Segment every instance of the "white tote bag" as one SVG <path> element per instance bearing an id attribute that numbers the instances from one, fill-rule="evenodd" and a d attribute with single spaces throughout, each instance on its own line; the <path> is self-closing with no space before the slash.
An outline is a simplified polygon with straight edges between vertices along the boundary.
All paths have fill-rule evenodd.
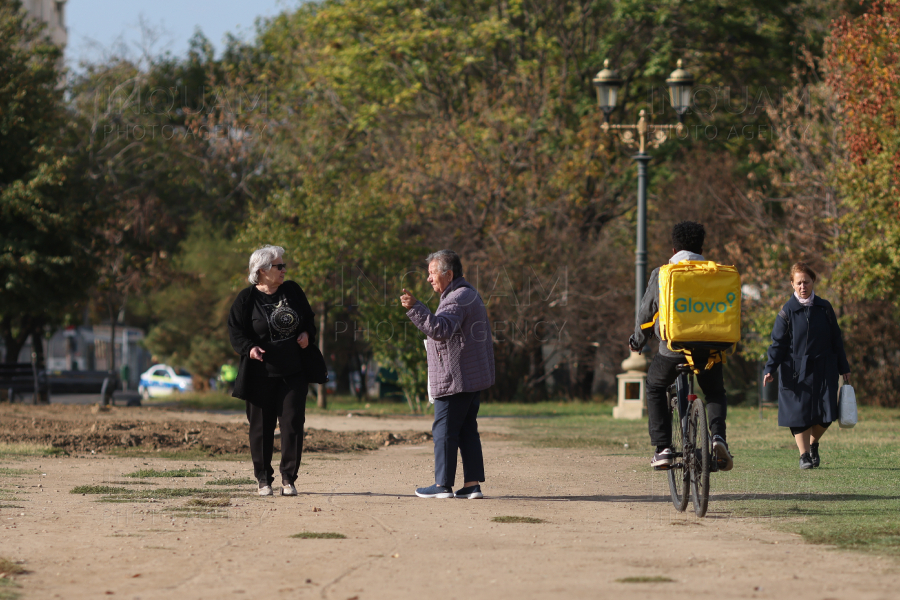
<path id="1" fill-rule="evenodd" d="M 426 359 L 426 391 L 428 398 L 430 404 L 434 404 L 435 400 L 432 397 L 430 391 L 430 375 L 428 374 L 427 361 Z M 426 349 L 426 354 L 427 356 L 428 339 L 426 338 L 424 342 Z"/>
<path id="2" fill-rule="evenodd" d="M 839 394 L 838 402 L 839 424 L 840 428 L 852 428 L 857 424 L 858 420 L 857 405 L 855 393 L 853 388 L 850 384 L 846 384 L 841 387 Z"/>

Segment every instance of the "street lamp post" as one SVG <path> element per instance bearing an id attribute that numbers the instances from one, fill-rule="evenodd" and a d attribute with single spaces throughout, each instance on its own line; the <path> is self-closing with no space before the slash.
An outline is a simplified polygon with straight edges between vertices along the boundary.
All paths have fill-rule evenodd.
<path id="1" fill-rule="evenodd" d="M 666 81 L 670 92 L 670 101 L 678 116 L 677 124 L 651 124 L 644 110 L 640 110 L 638 122 L 630 125 L 610 124 L 608 118 L 617 105 L 619 87 L 623 84 L 616 71 L 609 69 L 609 61 L 605 60 L 603 68 L 593 80 L 597 95 L 598 104 L 604 115 L 602 129 L 606 134 L 612 130 L 619 131 L 621 141 L 628 146 L 637 146 L 638 153 L 632 157 L 637 163 L 637 219 L 635 273 L 635 318 L 637 318 L 647 282 L 647 259 L 646 236 L 648 167 L 651 157 L 647 152 L 647 146 L 657 148 L 667 140 L 671 129 L 680 134 L 683 130 L 683 119 L 690 106 L 691 90 L 694 81 L 692 75 L 682 68 L 682 61 L 678 60 L 677 67 Z M 621 365 L 627 372 L 619 377 L 619 404 L 616 416 L 624 418 L 638 418 L 643 416 L 644 392 L 644 382 L 647 366 L 646 358 L 633 352 Z M 623 408 L 623 400 L 639 403 L 639 408 Z"/>

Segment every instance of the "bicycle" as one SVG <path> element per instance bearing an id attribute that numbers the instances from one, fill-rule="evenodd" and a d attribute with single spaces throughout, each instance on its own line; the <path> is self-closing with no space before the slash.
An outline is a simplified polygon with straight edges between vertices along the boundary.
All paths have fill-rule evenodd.
<path id="1" fill-rule="evenodd" d="M 690 495 L 693 499 L 694 511 L 698 517 L 704 517 L 708 509 L 710 473 L 718 471 L 717 461 L 713 459 L 711 439 L 705 406 L 693 392 L 694 378 L 691 367 L 686 364 L 676 366 L 677 375 L 676 382 L 668 388 L 667 395 L 672 417 L 672 447 L 676 462 L 673 466 L 667 469 L 668 482 L 672 501 L 675 508 L 681 512 L 686 510 Z"/>

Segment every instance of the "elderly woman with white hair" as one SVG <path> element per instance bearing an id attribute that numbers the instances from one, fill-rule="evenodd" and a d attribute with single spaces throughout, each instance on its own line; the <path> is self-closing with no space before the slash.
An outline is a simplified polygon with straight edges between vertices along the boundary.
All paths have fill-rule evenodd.
<path id="1" fill-rule="evenodd" d="M 315 346 L 314 314 L 301 287 L 293 281 L 285 281 L 284 248 L 267 245 L 255 251 L 250 258 L 248 281 L 252 284 L 239 293 L 231 308 L 228 325 L 232 347 L 241 357 L 232 395 L 246 401 L 251 455 L 260 496 L 271 496 L 274 471 L 271 465 L 276 421 L 280 421 L 281 453 L 280 470 L 283 496 L 297 496 L 295 484 L 301 460 L 306 399 L 309 381 L 304 368 L 304 349 Z"/>
<path id="2" fill-rule="evenodd" d="M 479 483 L 485 481 L 483 453 L 477 426 L 477 417 L 480 405 L 480 393 L 495 383 L 495 368 L 491 327 L 485 305 L 477 291 L 464 277 L 460 256 L 451 250 L 442 250 L 428 255 L 428 281 L 440 298 L 437 309 L 433 314 L 427 306 L 404 289 L 400 300 L 410 320 L 427 336 L 426 349 L 429 380 L 429 394 L 434 400 L 434 415 L 433 432 L 435 463 L 435 485 L 416 489 L 416 495 L 425 498 L 449 498 L 480 499 L 484 497 Z M 456 476 L 457 454 L 462 458 L 464 484 L 457 492 L 453 491 Z"/>

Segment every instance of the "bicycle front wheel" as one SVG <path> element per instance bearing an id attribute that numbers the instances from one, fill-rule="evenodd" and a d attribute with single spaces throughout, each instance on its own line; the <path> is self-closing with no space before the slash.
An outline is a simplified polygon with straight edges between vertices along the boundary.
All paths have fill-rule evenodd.
<path id="1" fill-rule="evenodd" d="M 708 508 L 711 461 L 710 441 L 706 411 L 701 399 L 697 399 L 692 402 L 689 410 L 690 420 L 690 430 L 694 448 L 690 478 L 693 503 L 695 513 L 699 517 L 705 516 Z"/>
<path id="2" fill-rule="evenodd" d="M 689 500 L 689 471 L 687 462 L 684 456 L 684 442 L 682 416 L 678 409 L 677 397 L 673 394 L 669 399 L 671 408 L 672 430 L 672 448 L 676 455 L 676 465 L 669 469 L 667 473 L 670 494 L 674 507 L 681 512 L 685 511 Z"/>

